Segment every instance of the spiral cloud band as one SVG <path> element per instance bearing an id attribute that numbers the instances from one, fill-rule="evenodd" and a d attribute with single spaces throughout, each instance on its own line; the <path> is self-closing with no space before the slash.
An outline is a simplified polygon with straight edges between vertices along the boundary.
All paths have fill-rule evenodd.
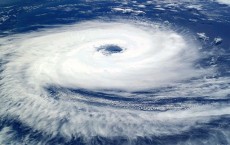
<path id="1" fill-rule="evenodd" d="M 42 85 L 49 84 L 59 85 L 65 87 L 91 89 L 108 89 L 135 90 L 151 88 L 161 85 L 166 85 L 172 82 L 183 79 L 200 75 L 200 72 L 193 68 L 192 63 L 198 56 L 195 48 L 189 48 L 197 46 L 186 46 L 186 41 L 179 35 L 174 32 L 166 32 L 148 28 L 142 29 L 134 25 L 118 23 L 110 23 L 88 22 L 89 23 L 78 24 L 63 32 L 59 32 L 51 33 L 47 35 L 41 34 L 41 36 L 25 40 L 27 42 L 21 42 L 22 49 L 26 49 L 26 56 L 31 56 L 34 60 L 30 60 L 25 57 L 21 57 L 19 62 L 27 63 L 32 61 L 33 62 L 28 70 L 28 74 L 35 74 L 30 78 Z M 112 49 L 116 47 L 122 51 L 114 54 Z M 34 55 L 36 51 L 42 52 L 46 52 L 46 54 Z M 29 47 L 32 51 L 28 50 Z"/>
<path id="2" fill-rule="evenodd" d="M 73 25 L 47 29 L 2 38 L 0 51 L 1 61 L 0 85 L 1 107 L 0 114 L 1 118 L 5 117 L 19 121 L 33 129 L 53 137 L 59 135 L 69 138 L 82 136 L 86 138 L 97 136 L 109 137 L 124 136 L 131 138 L 142 136 L 177 134 L 190 129 L 200 123 L 207 123 L 221 115 L 229 115 L 230 107 L 221 102 L 202 104 L 188 99 L 185 104 L 181 101 L 169 104 L 163 102 L 175 98 L 191 98 L 200 97 L 209 101 L 214 97 L 224 99 L 229 92 L 229 80 L 225 78 L 216 79 L 209 77 L 216 69 L 198 67 L 199 60 L 206 56 L 201 52 L 199 44 L 189 35 L 171 30 L 165 26 L 148 22 L 130 21 L 117 21 L 111 22 L 93 21 L 83 22 Z M 207 95 L 211 97 L 202 97 Z"/>

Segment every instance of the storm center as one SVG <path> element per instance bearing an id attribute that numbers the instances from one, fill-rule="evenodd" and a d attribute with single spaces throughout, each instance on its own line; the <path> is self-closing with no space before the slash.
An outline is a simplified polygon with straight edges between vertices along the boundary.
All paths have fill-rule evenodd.
<path id="1" fill-rule="evenodd" d="M 110 55 L 118 53 L 121 53 L 125 50 L 120 47 L 116 45 L 102 45 L 104 46 L 100 46 L 97 50 L 98 51 L 105 55 Z"/>

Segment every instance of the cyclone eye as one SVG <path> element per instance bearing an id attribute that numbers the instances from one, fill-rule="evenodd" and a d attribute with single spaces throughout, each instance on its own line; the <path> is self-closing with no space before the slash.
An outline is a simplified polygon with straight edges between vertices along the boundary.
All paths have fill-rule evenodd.
<path id="1" fill-rule="evenodd" d="M 101 46 L 98 48 L 97 49 L 98 52 L 100 52 L 105 55 L 110 55 L 118 53 L 121 53 L 125 50 L 120 47 L 116 45 L 111 44 L 109 45 L 105 45 Z"/>

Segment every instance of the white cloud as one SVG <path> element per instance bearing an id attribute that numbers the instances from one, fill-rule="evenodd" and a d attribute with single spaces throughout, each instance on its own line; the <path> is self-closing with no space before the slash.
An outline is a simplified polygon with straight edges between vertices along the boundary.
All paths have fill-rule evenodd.
<path id="1" fill-rule="evenodd" d="M 215 0 L 218 2 L 222 4 L 230 5 L 230 1 L 228 0 Z"/>
<path id="2" fill-rule="evenodd" d="M 220 98 L 224 98 L 229 91 L 229 87 L 225 87 L 229 84 L 229 78 L 211 79 L 203 79 L 203 75 L 208 75 L 213 73 L 213 69 L 199 69 L 193 66 L 202 57 L 202 53 L 198 49 L 200 46 L 187 34 L 181 34 L 162 26 L 147 22 L 117 20 L 117 22 L 104 22 L 94 21 L 79 23 L 74 25 L 61 27 L 6 37 L 1 39 L 0 57 L 7 62 L 2 66 L 3 71 L 0 74 L 0 100 L 0 115 L 3 119 L 6 116 L 15 118 L 32 128 L 53 136 L 59 134 L 69 139 L 72 137 L 82 136 L 88 138 L 95 136 L 103 136 L 107 137 L 122 136 L 133 138 L 140 136 L 163 135 L 180 133 L 202 122 L 209 122 L 213 116 L 229 115 L 229 106 L 222 104 L 213 104 L 201 105 L 191 102 L 187 109 L 178 110 L 176 106 L 163 105 L 160 107 L 170 109 L 164 112 L 152 111 L 143 111 L 136 109 L 131 109 L 131 102 L 120 102 L 126 104 L 126 108 L 112 107 L 112 102 L 110 106 L 101 106 L 85 103 L 83 101 L 102 103 L 110 101 L 99 97 L 94 99 L 88 96 L 75 93 L 57 91 L 59 100 L 55 100 L 49 92 L 44 88 L 52 85 L 65 88 L 82 88 L 94 91 L 100 89 L 117 89 L 122 90 L 128 94 L 114 93 L 123 98 L 130 98 L 130 91 L 137 91 L 145 89 L 149 89 L 153 90 L 165 86 L 169 86 L 174 89 L 170 89 L 156 97 L 163 96 L 168 97 L 173 94 L 178 96 L 187 95 L 190 91 L 195 96 L 213 95 L 218 94 Z M 116 45 L 124 48 L 124 52 L 107 56 L 98 51 L 98 47 L 109 45 L 110 44 Z M 191 78 L 196 78 L 196 81 L 190 83 Z M 203 86 L 204 89 L 199 89 L 199 85 Z M 141 103 L 139 107 L 144 107 Z M 150 100 L 154 101 L 153 96 Z"/>

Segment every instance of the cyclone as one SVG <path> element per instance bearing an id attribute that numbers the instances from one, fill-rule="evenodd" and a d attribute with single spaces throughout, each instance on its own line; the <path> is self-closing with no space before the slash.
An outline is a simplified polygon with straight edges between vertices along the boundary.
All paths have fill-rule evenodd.
<path id="1" fill-rule="evenodd" d="M 119 136 L 124 136 L 130 139 L 148 136 L 160 136 L 176 134 L 187 132 L 192 128 L 201 126 L 217 120 L 221 116 L 228 116 L 230 107 L 222 100 L 226 100 L 226 96 L 229 92 L 229 79 L 224 77 L 214 78 L 217 68 L 204 66 L 199 61 L 206 58 L 211 54 L 204 50 L 192 33 L 179 31 L 176 27 L 146 21 L 122 20 L 118 19 L 112 21 L 94 20 L 81 22 L 74 24 L 42 29 L 37 31 L 3 37 L 1 41 L 0 51 L 1 61 L 0 84 L 1 110 L 0 117 L 21 122 L 26 126 L 43 134 L 51 137 L 60 136 L 69 141 L 73 138 L 82 137 L 86 140 L 99 136 L 112 138 Z M 221 100 L 216 102 L 212 102 L 214 96 Z M 169 99 L 175 102 L 168 103 Z M 229 134 L 228 130 L 224 134 Z M 199 102 L 195 99 L 204 101 Z"/>
<path id="2" fill-rule="evenodd" d="M 25 57 L 21 56 L 17 62 L 23 62 L 22 65 L 29 64 L 27 75 L 32 74 L 31 79 L 43 86 L 46 84 L 51 84 L 73 88 L 96 89 L 140 90 L 149 89 L 163 85 L 169 85 L 173 82 L 179 81 L 188 78 L 199 76 L 202 72 L 194 67 L 193 62 L 200 57 L 197 53 L 198 46 L 185 39 L 177 33 L 166 30 L 158 30 L 157 26 L 138 26 L 134 24 L 115 23 L 91 22 L 87 22 L 64 28 L 60 28 L 64 30 L 53 30 L 46 35 L 44 31 L 39 34 L 30 34 L 29 38 L 19 43 L 19 47 L 24 53 Z M 27 59 L 28 55 L 32 60 Z M 40 54 L 35 54 L 38 50 Z"/>

